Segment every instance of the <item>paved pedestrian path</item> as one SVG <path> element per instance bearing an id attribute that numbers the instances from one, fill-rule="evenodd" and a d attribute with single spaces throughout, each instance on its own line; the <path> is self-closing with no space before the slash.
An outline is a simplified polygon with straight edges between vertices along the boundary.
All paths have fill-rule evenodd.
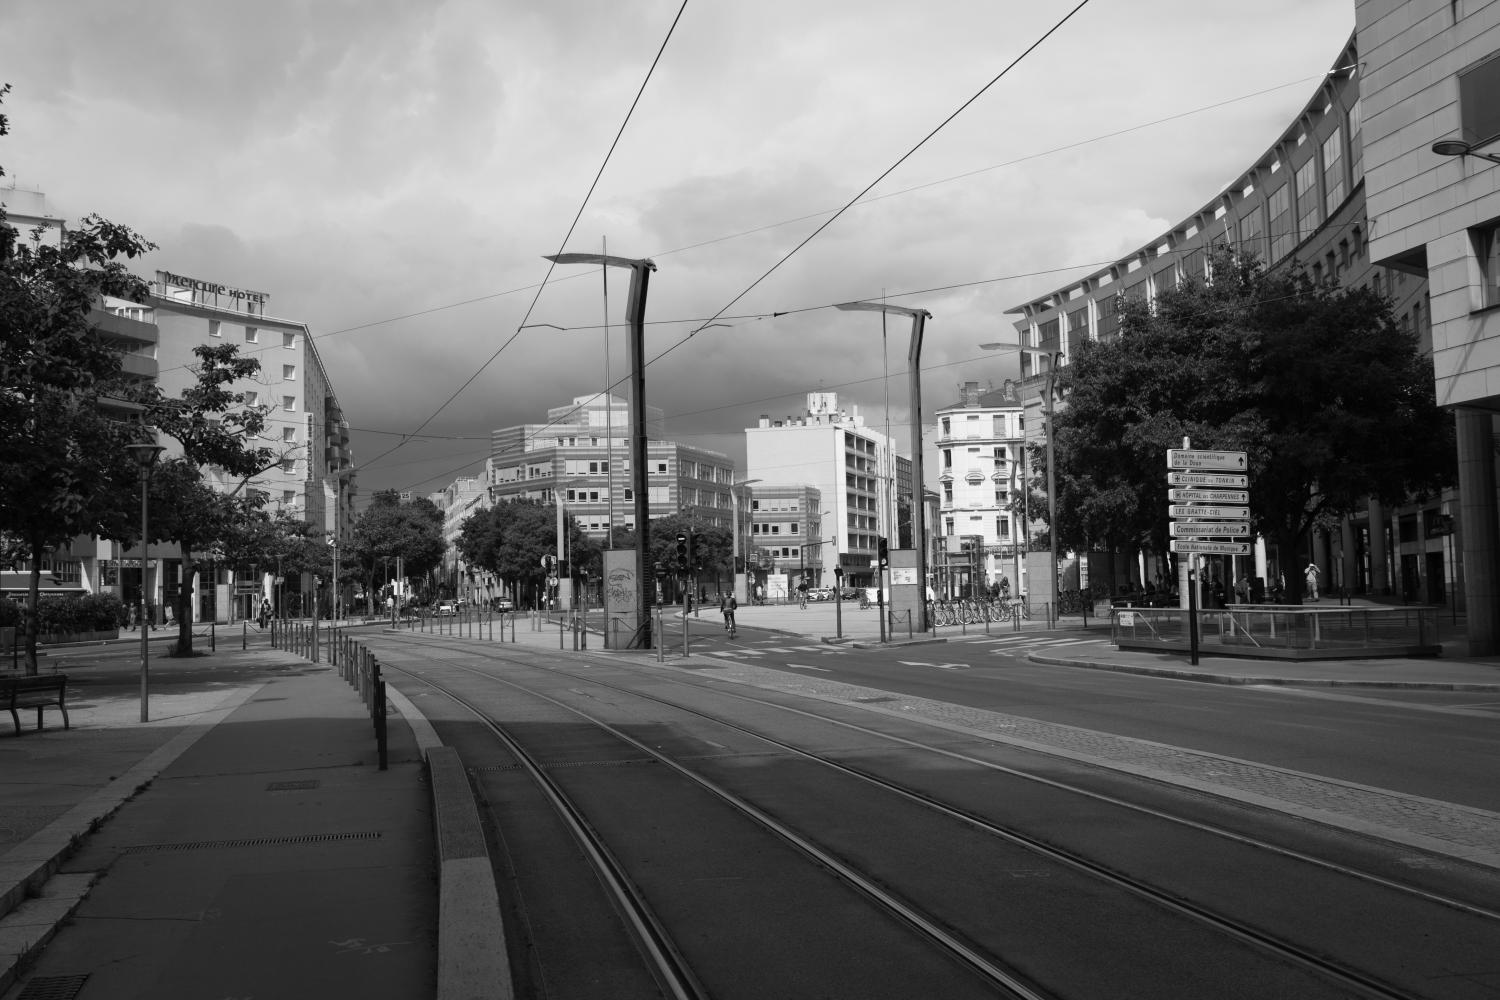
<path id="1" fill-rule="evenodd" d="M 184 661 L 152 658 L 148 722 L 142 723 L 138 661 L 103 656 L 97 648 L 71 650 L 61 657 L 69 684 L 69 730 L 55 711 L 45 711 L 43 728 L 0 737 L 0 968 L 0 997 L 149 998 L 362 996 L 395 1000 L 434 995 L 438 947 L 432 804 L 412 730 L 395 718 L 387 771 L 380 771 L 371 719 L 356 693 L 330 668 L 280 651 L 225 651 Z M 42 670 L 59 665 L 53 650 Z"/>

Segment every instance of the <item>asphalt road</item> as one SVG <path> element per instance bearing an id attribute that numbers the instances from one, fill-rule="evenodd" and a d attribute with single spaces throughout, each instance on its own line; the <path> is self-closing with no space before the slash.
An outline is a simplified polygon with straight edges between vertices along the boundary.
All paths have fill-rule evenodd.
<path id="1" fill-rule="evenodd" d="M 1214 685 L 1128 674 L 1036 664 L 1026 658 L 1033 651 L 1058 652 L 1090 642 L 1074 629 L 951 639 L 945 643 L 878 649 L 840 647 L 743 627 L 734 642 L 707 628 L 693 639 L 694 654 L 810 674 L 946 702 L 1197 750 L 1492 811 L 1500 811 L 1500 703 L 1493 693 L 1367 690 L 1337 692 L 1276 686 Z"/>

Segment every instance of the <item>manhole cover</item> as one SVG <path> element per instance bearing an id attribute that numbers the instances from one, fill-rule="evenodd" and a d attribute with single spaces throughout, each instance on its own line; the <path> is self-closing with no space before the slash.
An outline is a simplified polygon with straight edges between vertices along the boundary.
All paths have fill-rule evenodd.
<path id="1" fill-rule="evenodd" d="M 82 989 L 89 976 L 85 975 L 37 977 L 29 981 L 19 996 L 17 1000 L 72 1000 Z"/>

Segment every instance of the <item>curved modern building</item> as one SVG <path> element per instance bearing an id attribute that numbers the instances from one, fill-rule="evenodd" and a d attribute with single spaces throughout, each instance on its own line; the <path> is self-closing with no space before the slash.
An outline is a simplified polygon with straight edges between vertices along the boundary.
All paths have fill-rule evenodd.
<path id="1" fill-rule="evenodd" d="M 1374 501 L 1335 532 L 1315 537 L 1311 552 L 1279 553 L 1258 547 L 1254 575 L 1291 574 L 1310 558 L 1325 568 L 1324 587 L 1467 608 L 1473 652 L 1496 652 L 1497 583 L 1500 573 L 1492 414 L 1500 411 L 1500 291 L 1495 221 L 1500 215 L 1500 159 L 1483 158 L 1500 132 L 1500 0 L 1363 0 L 1357 4 L 1356 29 L 1305 106 L 1264 153 L 1180 223 L 1110 265 L 1012 309 L 1022 344 L 1065 365 L 1081 343 L 1119 335 L 1118 304 L 1123 296 L 1150 299 L 1186 279 L 1203 277 L 1208 248 L 1220 242 L 1255 251 L 1272 270 L 1299 261 L 1317 278 L 1373 288 L 1391 298 L 1396 315 L 1433 358 L 1439 403 L 1458 410 L 1461 489 L 1393 511 Z M 1034 356 L 1025 355 L 1021 368 L 1036 398 L 1039 370 Z M 1452 156 L 1434 152 L 1433 143 L 1452 135 L 1468 145 L 1440 147 Z"/>

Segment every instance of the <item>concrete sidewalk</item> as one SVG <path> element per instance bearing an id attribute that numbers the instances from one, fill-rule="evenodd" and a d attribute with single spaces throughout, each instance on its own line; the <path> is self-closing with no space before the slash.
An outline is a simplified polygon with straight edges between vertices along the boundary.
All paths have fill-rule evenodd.
<path id="1" fill-rule="evenodd" d="M 150 723 L 140 723 L 138 661 L 80 648 L 64 652 L 71 729 L 54 709 L 44 711 L 45 730 L 36 732 L 34 713 L 23 713 L 24 733 L 14 737 L 5 714 L 0 754 L 0 995 L 92 998 L 237 996 L 406 998 L 436 995 L 439 921 L 433 805 L 413 728 L 391 718 L 388 771 L 379 771 L 373 725 L 358 695 L 329 668 L 277 650 L 227 651 L 186 660 L 152 658 Z M 46 673 L 61 653 L 55 649 L 41 667 Z"/>
<path id="2" fill-rule="evenodd" d="M 1463 622 L 1441 621 L 1443 656 L 1427 658 L 1355 658 L 1343 660 L 1296 662 L 1202 655 L 1194 667 L 1186 654 L 1122 651 L 1110 644 L 1109 617 L 1100 618 L 1090 618 L 1087 627 L 1079 617 L 1064 617 L 1051 627 L 1043 620 L 1024 620 L 1017 631 L 1010 622 L 946 626 L 909 638 L 899 627 L 894 637 L 887 636 L 887 645 L 903 645 L 912 642 L 944 642 L 983 637 L 1020 639 L 1045 635 L 1096 639 L 1097 645 L 1066 645 L 1066 653 L 1042 646 L 1028 650 L 1028 659 L 1041 664 L 1113 671 L 1217 683 L 1400 688 L 1500 692 L 1500 657 L 1469 657 Z M 742 607 L 735 614 L 740 627 L 766 628 L 825 642 L 843 641 L 854 647 L 879 646 L 879 621 L 876 610 L 847 605 L 839 613 L 833 604 L 811 603 L 803 610 L 797 604 Z M 716 605 L 703 608 L 697 621 L 718 628 L 721 618 Z"/>

